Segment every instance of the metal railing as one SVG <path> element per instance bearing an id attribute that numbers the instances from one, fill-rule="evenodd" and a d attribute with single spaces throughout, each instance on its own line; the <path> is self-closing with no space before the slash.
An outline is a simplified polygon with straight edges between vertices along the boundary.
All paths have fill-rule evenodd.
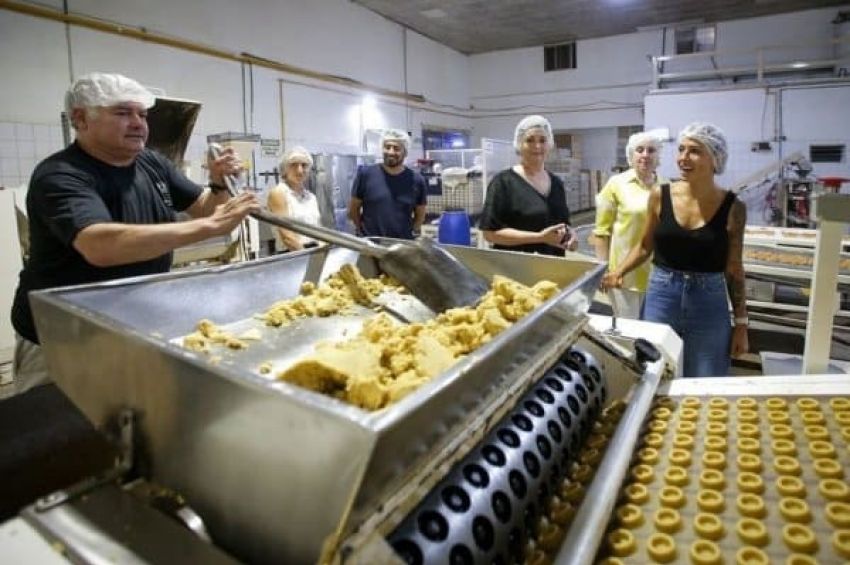
<path id="1" fill-rule="evenodd" d="M 658 90 L 671 83 L 718 79 L 749 77 L 754 78 L 757 83 L 763 83 L 768 75 L 782 73 L 805 73 L 813 71 L 833 71 L 836 76 L 846 76 L 850 70 L 850 35 L 844 35 L 837 38 L 813 43 L 767 46 L 743 50 L 718 50 L 679 55 L 655 56 L 651 58 L 653 89 Z M 676 70 L 669 70 L 672 65 Z"/>

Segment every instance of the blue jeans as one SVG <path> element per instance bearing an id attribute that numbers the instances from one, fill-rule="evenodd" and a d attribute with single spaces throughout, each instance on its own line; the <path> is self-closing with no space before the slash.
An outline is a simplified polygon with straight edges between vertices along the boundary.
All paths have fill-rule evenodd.
<path id="1" fill-rule="evenodd" d="M 730 362 L 731 325 L 725 276 L 723 272 L 713 273 L 683 272 L 660 267 L 656 265 L 652 271 L 644 305 L 643 320 L 669 324 L 683 340 L 683 358 L 682 377 L 724 376 L 729 374 Z"/>

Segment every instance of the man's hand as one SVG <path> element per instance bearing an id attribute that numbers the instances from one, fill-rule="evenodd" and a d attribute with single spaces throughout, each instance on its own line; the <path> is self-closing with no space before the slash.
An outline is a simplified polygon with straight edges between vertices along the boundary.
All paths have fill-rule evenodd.
<path id="1" fill-rule="evenodd" d="M 219 157 L 216 158 L 208 157 L 207 163 L 207 167 L 209 171 L 209 180 L 211 184 L 226 185 L 225 177 L 231 175 L 239 175 L 243 170 L 243 166 L 238 154 L 232 147 L 226 147 L 221 150 Z"/>
<path id="2" fill-rule="evenodd" d="M 251 193 L 244 192 L 220 205 L 216 206 L 215 211 L 208 217 L 211 227 L 213 235 L 224 235 L 231 232 L 248 214 L 261 211 L 261 207 L 255 195 Z"/>

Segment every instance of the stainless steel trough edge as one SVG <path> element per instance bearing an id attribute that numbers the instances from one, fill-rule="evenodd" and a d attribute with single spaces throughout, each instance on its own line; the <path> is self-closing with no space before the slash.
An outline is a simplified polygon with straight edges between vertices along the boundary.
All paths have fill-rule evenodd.
<path id="1" fill-rule="evenodd" d="M 559 325 L 574 323 L 589 304 L 604 269 L 601 265 L 462 248 L 448 248 L 475 271 L 487 278 L 497 271 L 526 283 L 548 277 L 570 286 L 543 307 L 427 385 L 390 408 L 371 414 L 327 397 L 218 364 L 169 343 L 168 339 L 185 333 L 212 308 L 234 321 L 279 299 L 294 296 L 304 278 L 322 278 L 346 262 L 357 262 L 364 274 L 374 274 L 374 264 L 345 249 L 333 248 L 226 267 L 37 292 L 32 295 L 33 310 L 53 378 L 94 424 L 103 427 L 122 408 L 129 407 L 137 413 L 143 450 L 141 471 L 151 479 L 182 492 L 205 520 L 215 541 L 238 558 L 252 562 L 315 563 L 328 536 L 345 532 L 365 519 L 428 455 L 492 397 L 526 370 L 529 358 L 542 351 Z"/>

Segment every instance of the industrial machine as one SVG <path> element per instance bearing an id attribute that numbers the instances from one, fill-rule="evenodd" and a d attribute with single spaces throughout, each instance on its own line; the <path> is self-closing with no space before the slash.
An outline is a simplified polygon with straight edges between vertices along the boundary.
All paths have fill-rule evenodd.
<path id="1" fill-rule="evenodd" d="M 746 226 L 743 254 L 746 277 L 746 287 L 748 311 L 751 321 L 751 342 L 754 352 L 763 349 L 785 353 L 801 351 L 808 326 L 807 319 L 813 300 L 815 277 L 817 230 L 809 229 L 759 226 Z M 831 257 L 837 268 L 836 284 L 825 292 L 824 301 L 829 303 L 831 324 L 831 359 L 850 360 L 850 252 L 850 238 L 842 236 L 836 258 Z"/>
<path id="2" fill-rule="evenodd" d="M 352 186 L 359 167 L 373 161 L 362 156 L 338 154 L 317 153 L 313 154 L 314 166 L 308 181 L 308 189 L 316 194 L 319 208 L 322 225 L 347 233 L 354 233 L 354 228 L 347 216 L 348 208 L 350 202 Z"/>
<path id="3" fill-rule="evenodd" d="M 428 198 L 426 212 L 426 219 L 434 219 L 447 210 L 464 210 L 470 216 L 473 226 L 476 222 L 482 211 L 486 195 L 486 189 L 490 180 L 495 174 L 511 165 L 515 157 L 513 146 L 509 141 L 483 138 L 480 149 L 454 149 L 430 150 L 426 152 L 426 158 L 420 165 L 420 171 L 424 173 L 428 190 Z"/>
<path id="4" fill-rule="evenodd" d="M 124 447 L 126 465 L 108 478 L 128 472 L 180 494 L 203 521 L 217 548 L 237 559 L 252 562 L 310 563 L 323 559 L 341 559 L 374 546 L 376 531 L 390 541 L 408 512 L 423 501 L 423 489 L 433 488 L 511 411 L 540 403 L 555 415 L 569 409 L 569 428 L 561 418 L 560 437 L 550 439 L 551 451 L 537 456 L 548 481 L 564 475 L 609 397 L 606 372 L 617 367 L 629 384 L 647 371 L 657 379 L 666 365 L 634 361 L 634 352 L 609 344 L 589 326 L 585 314 L 604 268 L 592 261 L 575 261 L 458 247 L 450 249 L 461 261 L 486 278 L 502 272 L 526 284 L 549 278 L 563 287 L 561 293 L 441 376 L 396 404 L 375 414 L 258 374 L 258 358 L 223 353 L 220 360 L 183 349 L 172 340 L 188 333 L 201 317 L 224 323 L 242 321 L 283 297 L 296 295 L 303 280 L 320 280 L 346 262 L 357 262 L 363 274 L 376 275 L 373 262 L 341 248 L 324 248 L 223 267 L 45 292 L 36 300 L 35 311 L 51 371 L 58 385 L 99 429 L 124 429 L 123 437 L 135 440 Z M 25 517 L 69 550 L 81 544 L 79 530 L 64 528 L 70 514 L 86 514 L 85 503 L 102 499 L 71 490 L 66 504 L 37 503 Z M 363 319 L 309 319 L 276 333 L 277 351 L 296 357 L 339 325 L 357 326 Z M 538 434 L 558 434 L 544 429 L 523 441 L 536 450 Z M 220 300 L 209 299 L 212 288 Z"/>
<path id="5" fill-rule="evenodd" d="M 763 168 L 744 179 L 733 184 L 731 188 L 748 207 L 750 224 L 759 225 L 810 228 L 816 227 L 812 212 L 812 198 L 823 191 L 823 185 L 811 174 L 813 170 L 812 164 L 798 151 L 787 157 Z"/>
<path id="6" fill-rule="evenodd" d="M 348 318 L 309 318 L 281 328 L 263 328 L 270 347 L 211 356 L 181 348 L 175 341 L 203 317 L 238 329 L 280 297 L 294 296 L 303 281 L 320 281 L 345 263 L 354 261 L 365 275 L 376 275 L 373 261 L 341 248 L 327 247 L 230 266 L 46 291 L 34 295 L 34 312 L 51 371 L 60 387 L 98 428 L 117 431 L 122 458 L 104 475 L 35 502 L 16 524 L 46 539 L 74 561 L 92 563 L 118 555 L 155 562 L 348 563 L 592 563 L 614 556 L 635 563 L 668 562 L 670 554 L 686 563 L 692 529 L 665 528 L 637 536 L 641 521 L 621 498 L 652 489 L 652 500 L 660 500 L 663 480 L 652 480 L 653 473 L 687 480 L 676 515 L 690 521 L 697 511 L 699 485 L 706 490 L 701 473 L 690 479 L 685 468 L 715 463 L 707 447 L 688 447 L 678 427 L 695 430 L 697 421 L 749 423 L 752 415 L 734 409 L 736 396 L 848 394 L 850 386 L 837 382 L 812 392 L 807 381 L 773 388 L 719 379 L 697 380 L 685 394 L 703 397 L 686 401 L 666 379 L 676 375 L 682 342 L 667 326 L 623 319 L 613 328 L 610 318 L 585 315 L 605 267 L 591 260 L 553 258 L 464 247 L 447 247 L 459 260 L 484 277 L 503 273 L 529 285 L 544 278 L 560 284 L 559 293 L 488 343 L 395 404 L 374 413 L 257 373 L 260 359 L 292 360 L 333 332 L 349 331 L 374 312 L 365 309 Z M 738 438 L 752 437 L 747 427 L 726 430 L 730 474 L 726 479 L 728 515 L 714 514 L 730 533 L 708 540 L 724 552 L 742 545 L 735 534 L 735 456 L 746 451 Z M 193 530 L 181 529 L 139 499 L 164 507 Z M 834 554 L 827 537 L 813 553 L 827 563 Z M 823 400 L 834 420 L 845 405 Z M 765 548 L 771 556 L 791 553 L 779 544 Z M 844 432 L 831 423 L 828 432 L 839 442 Z M 807 460 L 805 479 L 822 468 Z M 178 493 L 170 504 L 162 504 L 163 493 Z M 670 542 L 673 554 L 655 546 Z M 828 520 L 817 512 L 815 526 Z M 645 467 L 633 467 L 637 456 Z"/>
<path id="7" fill-rule="evenodd" d="M 188 163 L 184 162 L 185 153 L 193 130 L 202 106 L 200 102 L 166 97 L 157 97 L 155 105 L 148 112 L 149 134 L 146 146 L 164 155 L 179 169 L 188 174 Z M 244 247 L 240 231 L 233 234 L 216 237 L 200 242 L 175 249 L 173 255 L 172 262 L 174 269 L 212 262 L 225 263 L 232 261 L 240 254 L 240 247 Z M 245 258 L 246 252 L 241 250 L 241 256 Z M 226 139 L 226 135 L 220 135 L 221 140 Z"/>

